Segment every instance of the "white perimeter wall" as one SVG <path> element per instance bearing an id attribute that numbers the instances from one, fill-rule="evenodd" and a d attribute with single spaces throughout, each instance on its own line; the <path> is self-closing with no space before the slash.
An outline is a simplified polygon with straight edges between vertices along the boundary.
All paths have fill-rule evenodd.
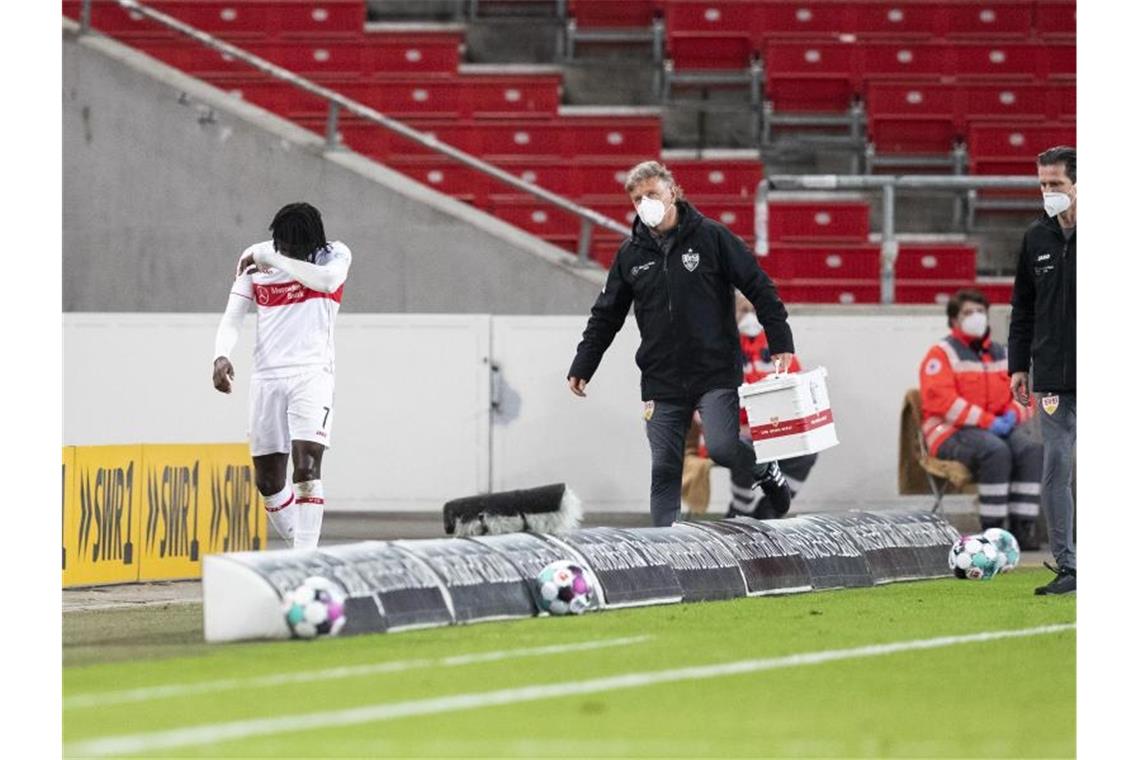
<path id="1" fill-rule="evenodd" d="M 584 400 L 569 394 L 564 378 L 585 321 L 585 316 L 391 315 L 343 315 L 338 318 L 336 411 L 332 450 L 327 455 L 323 473 L 330 509 L 439 509 L 446 500 L 476 493 L 567 481 L 592 511 L 648 510 L 649 456 L 642 423 L 638 372 L 632 359 L 638 340 L 631 318 L 607 354 Z M 213 337 L 218 317 L 212 314 L 68 314 L 64 315 L 64 445 L 245 441 L 248 428 L 248 373 L 253 327 L 250 319 L 234 356 L 238 386 L 230 397 L 214 392 L 210 380 Z M 926 349 L 947 331 L 939 308 L 854 311 L 849 308 L 791 315 L 799 355 L 805 366 L 826 365 L 840 446 L 823 453 L 800 498 L 816 509 L 846 509 L 857 504 L 895 498 L 899 416 L 904 390 L 917 384 L 917 367 Z M 724 508 L 727 473 L 714 470 L 713 511 Z M 1005 335 L 1005 313 L 994 313 L 996 334 Z"/>

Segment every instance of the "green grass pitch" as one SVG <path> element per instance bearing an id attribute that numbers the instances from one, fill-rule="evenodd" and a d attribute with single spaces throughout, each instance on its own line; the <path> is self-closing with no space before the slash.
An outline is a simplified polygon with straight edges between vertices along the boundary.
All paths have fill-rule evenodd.
<path id="1" fill-rule="evenodd" d="M 942 580 L 860 589 L 611 611 L 574 618 L 533 619 L 329 640 L 210 645 L 201 641 L 199 605 L 68 613 L 64 619 L 64 750 L 66 756 L 235 757 L 489 756 L 664 757 L 1075 757 L 1076 629 L 817 662 L 784 661 L 782 666 L 729 673 L 698 669 L 691 678 L 635 685 L 603 683 L 572 694 L 573 685 L 635 673 L 653 675 L 664 671 L 902 642 L 1076 623 L 1076 597 L 1034 597 L 1031 589 L 1052 577 L 1046 570 L 1019 570 L 987 582 Z M 531 648 L 589 647 L 535 654 Z M 127 737 L 126 744 L 100 744 L 109 737 Z M 515 695 L 493 705 L 489 694 Z M 550 685 L 536 694 L 516 690 Z"/>

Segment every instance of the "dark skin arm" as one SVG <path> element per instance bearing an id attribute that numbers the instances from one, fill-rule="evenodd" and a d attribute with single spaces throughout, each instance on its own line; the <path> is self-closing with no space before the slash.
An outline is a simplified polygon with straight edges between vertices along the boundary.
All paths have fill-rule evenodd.
<path id="1" fill-rule="evenodd" d="M 234 378 L 234 370 L 232 365 L 227 357 L 219 357 L 215 359 L 213 367 L 213 386 L 220 392 L 228 394 L 232 392 L 232 382 Z"/>

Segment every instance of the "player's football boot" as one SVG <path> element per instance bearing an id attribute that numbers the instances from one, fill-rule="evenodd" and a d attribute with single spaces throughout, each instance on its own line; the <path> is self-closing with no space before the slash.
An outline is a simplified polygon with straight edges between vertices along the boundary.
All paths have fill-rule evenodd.
<path id="1" fill-rule="evenodd" d="M 1056 577 L 1046 585 L 1039 587 L 1035 589 L 1035 595 L 1062 595 L 1076 592 L 1076 570 L 1072 568 L 1056 568 L 1045 562 L 1046 567 L 1056 573 Z"/>

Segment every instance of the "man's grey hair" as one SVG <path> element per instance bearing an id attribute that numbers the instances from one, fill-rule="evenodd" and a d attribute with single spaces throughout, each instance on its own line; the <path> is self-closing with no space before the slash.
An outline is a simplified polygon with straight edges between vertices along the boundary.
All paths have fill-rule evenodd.
<path id="1" fill-rule="evenodd" d="M 642 162 L 633 167 L 628 173 L 624 187 L 626 192 L 630 193 L 638 185 L 647 180 L 660 178 L 677 188 L 673 175 L 666 166 L 656 161 L 651 160 Z M 678 186 L 678 195 L 680 195 L 679 188 Z"/>

